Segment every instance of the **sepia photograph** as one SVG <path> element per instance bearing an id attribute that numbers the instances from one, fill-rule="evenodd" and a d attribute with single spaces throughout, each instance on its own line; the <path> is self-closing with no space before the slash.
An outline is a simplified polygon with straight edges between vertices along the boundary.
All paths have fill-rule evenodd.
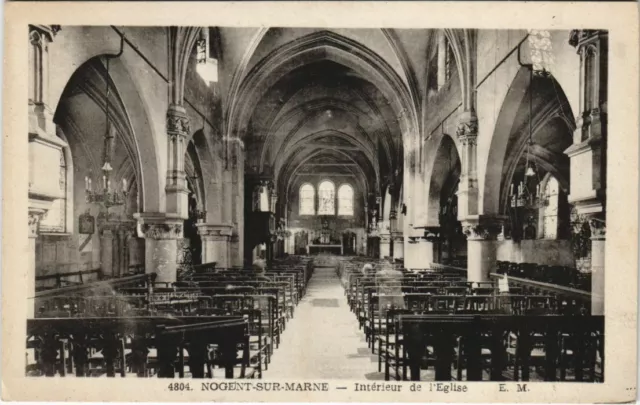
<path id="1" fill-rule="evenodd" d="M 39 24 L 36 17 L 22 28 L 22 65 L 29 93 L 13 99 L 27 106 L 28 162 L 19 162 L 28 196 L 28 248 L 21 259 L 26 323 L 10 362 L 21 366 L 23 382 L 108 380 L 112 389 L 125 379 L 163 381 L 157 394 L 196 391 L 209 394 L 232 391 L 312 392 L 369 393 L 471 393 L 474 381 L 525 395 L 536 382 L 577 390 L 612 383 L 621 369 L 610 367 L 613 316 L 624 313 L 610 301 L 611 255 L 606 233 L 612 197 L 608 182 L 619 160 L 608 146 L 611 57 L 610 30 L 601 26 L 490 28 L 376 26 L 348 28 L 342 25 L 120 25 Z M 633 331 L 625 331 L 635 343 L 636 296 L 630 296 Z M 635 290 L 637 262 L 624 267 Z"/>

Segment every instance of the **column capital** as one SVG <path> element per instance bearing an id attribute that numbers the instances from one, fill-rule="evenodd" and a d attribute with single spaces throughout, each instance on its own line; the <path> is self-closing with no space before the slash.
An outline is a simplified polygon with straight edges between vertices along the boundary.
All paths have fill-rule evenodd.
<path id="1" fill-rule="evenodd" d="M 175 239 L 182 238 L 183 226 L 184 220 L 174 215 L 165 213 L 138 213 L 133 215 L 138 221 L 141 230 L 144 234 L 145 238 L 161 240 L 166 239 Z"/>
<path id="2" fill-rule="evenodd" d="M 48 42 L 52 42 L 57 33 L 61 29 L 60 25 L 29 25 L 29 39 L 32 44 L 41 44 L 42 39 L 47 38 Z"/>
<path id="3" fill-rule="evenodd" d="M 37 238 L 38 234 L 40 220 L 41 220 L 46 211 L 43 209 L 33 208 L 29 208 L 28 215 L 28 234 L 29 238 Z"/>
<path id="4" fill-rule="evenodd" d="M 485 216 L 475 216 L 467 218 L 462 224 L 463 232 L 467 237 L 467 240 L 483 240 L 488 241 L 497 240 L 497 236 L 502 232 L 502 225 L 506 218 L 501 216 L 483 217 Z"/>
<path id="5" fill-rule="evenodd" d="M 588 221 L 591 232 L 591 240 L 606 240 L 606 221 L 600 216 L 593 216 L 589 218 L 588 217 Z"/>
<path id="6" fill-rule="evenodd" d="M 598 37 L 603 34 L 607 34 L 606 31 L 598 30 L 571 30 L 569 39 L 569 43 L 571 46 L 579 48 L 582 45 Z"/>
<path id="7" fill-rule="evenodd" d="M 459 117 L 456 131 L 456 135 L 459 140 L 463 145 L 468 144 L 476 144 L 478 133 L 478 120 L 475 112 L 471 111 L 464 111 Z"/>
<path id="8" fill-rule="evenodd" d="M 172 141 L 177 139 L 181 140 L 187 137 L 190 132 L 189 118 L 184 107 L 176 104 L 171 104 L 167 110 L 166 121 L 166 127 L 168 135 Z"/>
<path id="9" fill-rule="evenodd" d="M 201 224 L 197 224 L 199 234 L 203 239 L 208 240 L 212 240 L 225 241 L 229 240 L 233 233 L 233 224 L 224 224 L 204 223 Z"/>
<path id="10" fill-rule="evenodd" d="M 419 243 L 419 241 L 421 237 L 417 236 L 408 236 L 408 242 L 411 244 L 415 244 Z"/>
<path id="11" fill-rule="evenodd" d="M 427 241 L 431 242 L 435 242 L 440 240 L 441 234 L 441 228 L 439 227 L 425 227 L 424 230 L 424 234 L 422 238 Z"/>

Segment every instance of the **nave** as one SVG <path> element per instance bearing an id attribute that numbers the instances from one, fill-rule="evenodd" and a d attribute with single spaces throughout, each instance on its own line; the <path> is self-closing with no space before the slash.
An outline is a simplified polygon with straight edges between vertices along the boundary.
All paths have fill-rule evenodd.
<path id="1" fill-rule="evenodd" d="M 245 378 L 310 377 L 404 380 L 603 380 L 604 303 L 607 182 L 608 31 L 604 30 L 521 30 L 180 26 L 141 27 L 29 25 L 29 126 L 28 257 L 21 298 L 27 299 L 26 374 L 34 376 L 128 376 L 178 378 Z"/>
<path id="2" fill-rule="evenodd" d="M 374 367 L 378 360 L 367 345 L 365 336 L 360 329 L 357 320 L 350 311 L 345 293 L 334 266 L 316 268 L 308 286 L 307 293 L 297 309 L 298 317 L 291 322 L 290 329 L 283 335 L 282 348 L 267 372 L 264 378 L 299 379 L 346 379 L 351 380 L 382 379 L 382 375 Z"/>

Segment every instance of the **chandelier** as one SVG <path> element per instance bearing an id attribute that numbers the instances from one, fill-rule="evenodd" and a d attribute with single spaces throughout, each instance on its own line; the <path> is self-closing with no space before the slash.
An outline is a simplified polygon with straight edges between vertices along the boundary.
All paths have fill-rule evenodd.
<path id="1" fill-rule="evenodd" d="M 109 56 L 106 59 L 106 96 L 105 133 L 102 172 L 102 182 L 94 190 L 92 173 L 85 177 L 85 193 L 87 203 L 98 204 L 103 206 L 107 209 L 113 206 L 117 206 L 125 204 L 128 193 L 127 180 L 123 177 L 120 187 L 112 184 L 111 179 L 111 173 L 113 169 L 111 165 L 115 136 L 110 124 L 109 115 L 109 110 L 110 104 L 109 99 L 110 93 L 109 70 Z"/>
<path id="2" fill-rule="evenodd" d="M 528 135 L 528 139 L 525 146 L 525 157 L 524 178 L 517 186 L 514 194 L 514 184 L 512 183 L 509 191 L 510 205 L 512 208 L 539 209 L 548 205 L 548 196 L 541 187 L 540 171 L 536 164 L 533 152 L 534 146 L 532 135 L 532 99 L 535 68 L 532 64 L 530 69 L 529 104 Z M 535 183 L 535 190 L 532 188 Z"/>

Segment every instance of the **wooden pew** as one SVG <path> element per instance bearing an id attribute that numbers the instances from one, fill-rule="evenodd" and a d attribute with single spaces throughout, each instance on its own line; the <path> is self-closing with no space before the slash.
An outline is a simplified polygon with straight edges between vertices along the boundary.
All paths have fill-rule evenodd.
<path id="1" fill-rule="evenodd" d="M 44 318 L 27 320 L 27 345 L 37 353 L 36 366 L 43 376 L 65 375 L 70 371 L 81 377 L 89 375 L 89 357 L 91 352 L 97 350 L 103 354 L 106 376 L 114 377 L 118 367 L 122 377 L 129 371 L 141 376 L 147 376 L 150 367 L 156 369 L 158 377 L 171 378 L 184 377 L 184 363 L 188 364 L 193 378 L 201 378 L 205 376 L 204 368 L 219 365 L 224 371 L 225 378 L 234 378 L 234 369 L 239 366 L 239 378 L 249 378 L 254 376 L 254 371 L 249 369 L 249 357 L 248 322 L 241 316 L 198 316 L 194 317 L 132 317 Z M 207 345 L 214 345 L 218 354 L 210 360 Z M 148 355 L 152 349 L 158 354 L 152 363 Z M 189 354 L 185 359 L 183 348 Z M 214 377 L 210 369 L 208 377 Z M 236 350 L 241 346 L 241 354 Z"/>
<path id="2" fill-rule="evenodd" d="M 421 363 L 428 346 L 433 349 L 435 381 L 452 381 L 452 367 L 456 353 L 456 345 L 461 344 L 457 352 L 462 358 L 466 373 L 465 380 L 472 381 L 487 379 L 494 381 L 508 380 L 530 381 L 530 366 L 537 366 L 539 376 L 546 381 L 565 380 L 570 373 L 575 381 L 602 381 L 604 373 L 604 317 L 600 316 L 506 315 L 416 315 L 399 313 L 393 320 L 394 340 L 400 340 L 405 352 L 401 366 L 410 369 L 411 380 L 421 380 Z M 508 346 L 504 338 L 511 334 L 518 335 L 513 364 L 508 362 Z M 540 363 L 532 365 L 532 351 L 537 348 L 545 353 Z M 486 346 L 490 351 L 489 362 L 483 362 L 482 350 Z M 406 370 L 401 374 L 406 377 Z"/>

